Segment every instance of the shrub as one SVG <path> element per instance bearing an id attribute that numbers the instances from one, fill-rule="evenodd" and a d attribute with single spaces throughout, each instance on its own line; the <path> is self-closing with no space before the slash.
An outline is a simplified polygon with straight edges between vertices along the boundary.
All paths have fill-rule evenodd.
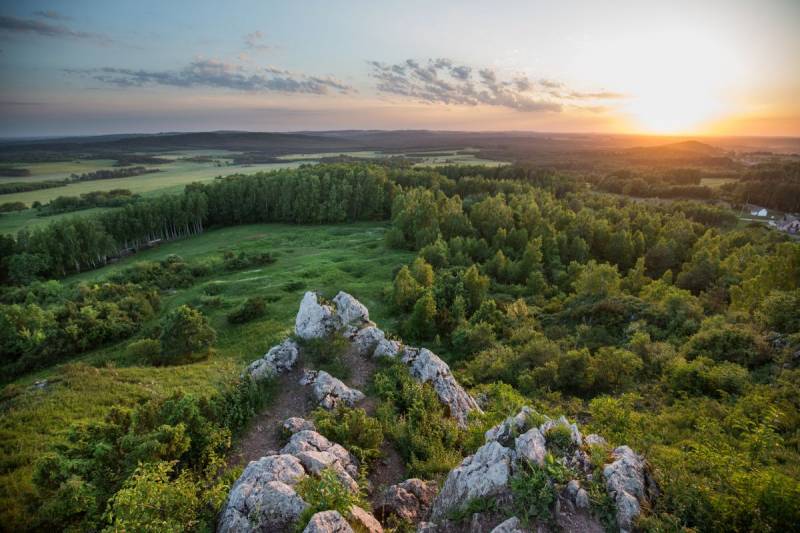
<path id="1" fill-rule="evenodd" d="M 513 499 L 513 514 L 519 518 L 523 525 L 527 527 L 538 521 L 548 521 L 552 518 L 551 507 L 556 499 L 556 492 L 545 471 L 536 464 L 524 462 L 518 472 L 511 478 L 510 487 Z"/>
<path id="2" fill-rule="evenodd" d="M 671 388 L 675 391 L 682 391 L 694 395 L 703 395 L 718 396 L 722 393 L 733 394 L 741 394 L 749 383 L 749 375 L 746 369 L 737 364 L 723 361 L 718 363 L 707 357 L 699 357 L 689 362 L 680 358 L 675 361 L 668 371 L 667 378 Z"/>
<path id="3" fill-rule="evenodd" d="M 262 316 L 266 313 L 266 305 L 264 299 L 260 297 L 250 297 L 242 305 L 228 315 L 227 318 L 228 322 L 232 324 L 239 324 L 251 321 Z"/>
<path id="4" fill-rule="evenodd" d="M 575 450 L 576 446 L 572 440 L 572 436 L 570 428 L 564 425 L 559 424 L 550 428 L 545 435 L 547 448 L 551 450 L 554 455 L 561 457 L 570 455 Z"/>
<path id="5" fill-rule="evenodd" d="M 161 342 L 156 339 L 140 339 L 129 344 L 126 350 L 129 357 L 138 360 L 143 360 L 149 363 L 154 363 L 160 360 L 161 354 Z"/>
<path id="6" fill-rule="evenodd" d="M 689 339 L 683 347 L 683 351 L 688 359 L 705 356 L 717 361 L 728 361 L 748 367 L 752 367 L 767 362 L 769 354 L 766 344 L 763 339 L 752 327 L 745 324 L 731 324 L 724 322 L 724 318 L 720 316 L 704 321 L 699 331 Z"/>
<path id="7" fill-rule="evenodd" d="M 350 516 L 350 508 L 361 503 L 358 496 L 349 491 L 338 478 L 335 471 L 329 467 L 320 472 L 319 477 L 313 476 L 308 476 L 302 479 L 295 487 L 297 493 L 308 505 L 298 520 L 296 527 L 296 531 L 300 532 L 304 530 L 312 516 L 318 512 L 330 510 L 335 510 L 345 517 Z"/>
<path id="8" fill-rule="evenodd" d="M 205 357 L 209 354 L 212 345 L 216 339 L 216 332 L 208 323 L 207 319 L 201 312 L 186 305 L 182 305 L 166 316 L 162 322 L 161 342 L 162 346 L 162 356 L 157 363 L 162 364 L 178 363 Z"/>
<path id="9" fill-rule="evenodd" d="M 340 335 L 332 335 L 324 338 L 304 339 L 299 339 L 303 354 L 315 369 L 323 370 L 341 379 L 348 377 L 351 369 L 343 363 L 342 358 L 349 345 L 346 339 Z"/>
<path id="10" fill-rule="evenodd" d="M 314 411 L 312 415 L 318 431 L 327 438 L 342 445 L 357 457 L 362 464 L 366 463 L 377 458 L 380 454 L 380 447 L 383 441 L 384 437 L 380 422 L 375 418 L 369 417 L 364 409 L 340 406 L 331 412 L 321 408 Z"/>

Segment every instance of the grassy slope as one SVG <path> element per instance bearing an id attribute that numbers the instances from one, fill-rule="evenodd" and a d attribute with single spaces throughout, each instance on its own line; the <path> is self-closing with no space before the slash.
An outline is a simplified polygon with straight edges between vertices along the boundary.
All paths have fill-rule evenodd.
<path id="1" fill-rule="evenodd" d="M 3 389 L 0 415 L 0 522 L 8 524 L 17 522 L 24 514 L 24 496 L 31 493 L 32 462 L 54 444 L 64 439 L 69 427 L 74 423 L 101 419 L 113 405 L 126 405 L 180 388 L 196 392 L 208 390 L 216 383 L 240 372 L 244 364 L 258 357 L 292 330 L 294 317 L 304 289 L 317 290 L 331 298 L 339 289 L 351 292 L 369 307 L 373 319 L 391 331 L 395 324 L 381 296 L 384 287 L 390 283 L 393 269 L 410 260 L 412 254 L 388 250 L 383 245 L 384 224 L 359 223 L 347 225 L 315 226 L 253 225 L 219 229 L 194 238 L 162 246 L 103 269 L 76 276 L 67 281 L 95 282 L 136 261 L 163 258 L 175 252 L 190 260 L 217 255 L 223 250 L 270 251 L 278 257 L 276 263 L 262 268 L 232 273 L 222 271 L 190 288 L 163 297 L 162 314 L 184 302 L 201 306 L 209 284 L 221 284 L 222 307 L 204 309 L 218 333 L 217 355 L 209 360 L 185 366 L 162 368 L 143 366 L 126 358 L 124 351 L 127 341 L 83 355 L 65 364 L 24 377 Z M 270 299 L 267 317 L 239 326 L 228 325 L 224 316 L 248 297 L 256 295 Z M 48 385 L 42 390 L 31 385 L 38 379 L 48 379 Z M 306 287 L 287 290 L 287 283 L 302 281 Z"/>

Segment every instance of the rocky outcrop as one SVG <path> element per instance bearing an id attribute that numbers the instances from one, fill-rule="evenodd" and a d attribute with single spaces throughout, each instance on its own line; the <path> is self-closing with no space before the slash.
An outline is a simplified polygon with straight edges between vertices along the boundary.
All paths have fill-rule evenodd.
<path id="1" fill-rule="evenodd" d="M 424 348 L 418 348 L 406 347 L 400 354 L 402 362 L 408 366 L 410 374 L 420 381 L 430 383 L 438 395 L 441 402 L 448 406 L 451 415 L 462 428 L 466 426 L 468 414 L 473 411 L 481 412 L 480 408 L 476 402 L 460 385 L 452 374 L 448 365 L 431 351 Z"/>
<path id="2" fill-rule="evenodd" d="M 322 470 L 329 468 L 333 470 L 342 484 L 352 492 L 357 492 L 358 460 L 340 445 L 332 442 L 317 432 L 305 430 L 294 434 L 280 452 L 293 455 L 298 459 L 305 471 L 318 476 Z"/>
<path id="3" fill-rule="evenodd" d="M 345 519 L 338 511 L 332 510 L 315 513 L 312 517 L 303 531 L 303 533 L 354 533 L 353 529 Z"/>
<path id="4" fill-rule="evenodd" d="M 475 454 L 464 459 L 461 464 L 449 473 L 443 486 L 433 505 L 431 517 L 434 522 L 443 519 L 452 511 L 459 509 L 475 498 L 493 497 L 498 498 L 508 495 L 509 491 L 508 484 L 512 474 L 512 466 L 515 456 L 514 451 L 503 446 L 498 441 L 491 441 L 480 448 Z"/>
<path id="5" fill-rule="evenodd" d="M 299 354 L 299 348 L 296 342 L 290 339 L 285 339 L 282 343 L 271 348 L 264 356 L 264 357 L 253 362 L 249 365 L 246 372 L 255 380 L 259 380 L 273 377 L 277 375 L 288 371 L 294 366 Z"/>
<path id="6" fill-rule="evenodd" d="M 365 357 L 369 357 L 373 355 L 378 345 L 382 342 L 386 340 L 384 332 L 375 326 L 368 326 L 359 330 L 352 336 L 352 347 L 359 356 Z"/>
<path id="7" fill-rule="evenodd" d="M 285 420 L 282 425 L 284 431 L 290 435 L 304 430 L 317 431 L 313 421 L 308 420 L 298 417 L 292 417 Z"/>
<path id="8" fill-rule="evenodd" d="M 306 292 L 300 304 L 300 307 L 295 322 L 295 332 L 298 337 L 306 340 L 318 338 L 322 338 L 333 333 L 336 329 L 336 319 L 334 314 L 334 310 L 331 306 L 319 303 L 316 293 L 310 292 Z"/>
<path id="9" fill-rule="evenodd" d="M 357 329 L 368 323 L 369 323 L 369 313 L 367 308 L 359 301 L 348 293 L 340 291 L 333 299 L 335 306 L 335 316 L 337 328 L 353 327 Z"/>
<path id="10" fill-rule="evenodd" d="M 526 533 L 529 530 L 523 529 L 521 522 L 517 517 L 512 517 L 505 521 L 500 524 L 491 531 L 491 533 Z"/>
<path id="11" fill-rule="evenodd" d="M 546 440 L 541 431 L 537 428 L 532 428 L 516 438 L 514 447 L 519 460 L 527 460 L 528 462 L 543 466 L 547 451 L 546 446 Z"/>
<path id="12" fill-rule="evenodd" d="M 644 459 L 627 446 L 620 446 L 614 450 L 612 454 L 614 461 L 606 466 L 603 471 L 603 475 L 606 481 L 606 489 L 615 502 L 617 510 L 617 522 L 621 532 L 626 533 L 632 531 L 635 520 L 641 511 L 641 503 L 647 499 L 646 472 L 646 467 Z"/>
<path id="13" fill-rule="evenodd" d="M 294 491 L 295 484 L 307 474 L 296 456 L 285 454 L 264 457 L 249 464 L 232 488 L 225 507 L 220 515 L 218 531 L 222 533 L 234 533 L 254 531 L 277 531 L 289 529 L 308 505 Z"/>
<path id="14" fill-rule="evenodd" d="M 393 517 L 413 523 L 417 523 L 427 516 L 438 489 L 435 481 L 424 481 L 415 477 L 398 484 L 388 487 L 374 505 L 375 514 L 384 524 Z"/>
<path id="15" fill-rule="evenodd" d="M 383 528 L 378 520 L 371 514 L 362 508 L 354 505 L 350 509 L 350 521 L 360 533 L 383 533 Z"/>
<path id="16" fill-rule="evenodd" d="M 333 409 L 339 405 L 343 405 L 351 407 L 366 397 L 361 391 L 347 386 L 343 382 L 324 371 L 306 370 L 303 377 L 300 381 L 300 385 L 308 385 L 312 387 L 313 394 L 318 403 L 323 407 L 327 409 Z"/>

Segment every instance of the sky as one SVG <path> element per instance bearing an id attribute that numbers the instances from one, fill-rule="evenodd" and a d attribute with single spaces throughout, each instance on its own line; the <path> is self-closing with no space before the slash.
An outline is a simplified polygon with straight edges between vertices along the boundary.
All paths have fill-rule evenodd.
<path id="1" fill-rule="evenodd" d="M 358 129 L 512 130 L 525 131 L 720 135 L 800 136 L 800 0 L 546 1 L 382 1 L 162 0 L 66 1 L 0 0 L 0 137 L 12 137 L 220 130 L 279 131 Z"/>

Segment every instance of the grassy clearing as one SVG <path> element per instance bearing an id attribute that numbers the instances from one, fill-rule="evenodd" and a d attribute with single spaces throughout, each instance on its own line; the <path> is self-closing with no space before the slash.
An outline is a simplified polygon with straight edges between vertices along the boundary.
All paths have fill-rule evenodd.
<path id="1" fill-rule="evenodd" d="M 163 295 L 161 316 L 185 302 L 203 309 L 218 334 L 215 355 L 208 360 L 189 365 L 159 368 L 147 366 L 128 357 L 124 350 L 130 340 L 85 354 L 69 362 L 24 377 L 4 388 L 0 397 L 0 516 L 4 523 L 24 512 L 25 497 L 34 491 L 31 482 L 32 462 L 53 445 L 64 440 L 69 427 L 75 423 L 101 419 L 113 405 L 128 405 L 180 389 L 190 393 L 209 391 L 218 383 L 240 372 L 244 364 L 260 356 L 271 346 L 291 332 L 298 304 L 305 290 L 316 290 L 330 298 L 339 290 L 349 291 L 367 305 L 374 320 L 390 331 L 397 327 L 382 297 L 383 288 L 391 283 L 393 270 L 411 259 L 411 253 L 388 250 L 382 245 L 386 225 L 371 223 L 321 226 L 253 225 L 219 229 L 194 238 L 161 246 L 102 269 L 69 278 L 66 282 L 97 282 L 137 261 L 161 259 L 170 254 L 178 254 L 189 260 L 201 260 L 205 257 L 219 256 L 222 251 L 269 251 L 278 259 L 274 264 L 240 272 L 220 272 L 187 289 Z M 251 296 L 261 296 L 268 302 L 266 316 L 242 325 L 227 324 L 226 315 Z M 41 379 L 48 379 L 47 387 L 38 388 L 32 384 Z"/>

